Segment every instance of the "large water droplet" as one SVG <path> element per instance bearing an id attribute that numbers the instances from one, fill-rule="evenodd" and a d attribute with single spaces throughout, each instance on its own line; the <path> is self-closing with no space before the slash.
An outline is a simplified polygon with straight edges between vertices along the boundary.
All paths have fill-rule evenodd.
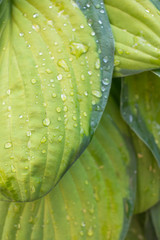
<path id="1" fill-rule="evenodd" d="M 97 90 L 93 90 L 92 93 L 95 97 L 99 98 L 102 97 L 102 93 L 101 92 Z"/>
<path id="2" fill-rule="evenodd" d="M 102 83 L 107 86 L 109 84 L 109 80 L 110 79 L 106 78 L 102 80 Z"/>
<path id="3" fill-rule="evenodd" d="M 47 127 L 50 125 L 50 120 L 51 119 L 47 118 L 43 120 L 43 125 Z"/>
<path id="4" fill-rule="evenodd" d="M 47 139 L 44 135 L 41 140 L 41 143 L 45 143 L 47 140 Z"/>
<path id="5" fill-rule="evenodd" d="M 77 58 L 81 56 L 83 54 L 87 52 L 89 47 L 86 45 L 81 43 L 71 42 L 70 44 L 70 48 L 71 54 L 76 56 Z"/>
<path id="6" fill-rule="evenodd" d="M 69 68 L 65 60 L 61 59 L 57 62 L 57 63 L 59 67 L 63 68 L 66 72 L 69 72 Z"/>
<path id="7" fill-rule="evenodd" d="M 6 142 L 8 143 L 5 143 L 4 147 L 7 149 L 11 148 L 12 147 L 12 143 L 10 142 Z"/>

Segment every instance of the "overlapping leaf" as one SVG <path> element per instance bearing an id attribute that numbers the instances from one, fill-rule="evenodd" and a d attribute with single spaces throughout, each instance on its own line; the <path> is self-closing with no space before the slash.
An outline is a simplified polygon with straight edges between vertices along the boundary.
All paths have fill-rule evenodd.
<path id="1" fill-rule="evenodd" d="M 125 240 L 146 240 L 144 233 L 144 230 L 140 223 L 138 216 L 134 216 L 132 219 L 132 221 L 127 235 Z"/>
<path id="2" fill-rule="evenodd" d="M 134 134 L 133 133 L 133 138 L 134 144 L 137 154 L 138 161 L 137 162 L 137 190 L 135 208 L 135 213 L 140 213 L 145 211 L 151 207 L 155 204 L 160 200 L 160 170 L 156 161 L 152 154 L 145 144 Z"/>
<path id="3" fill-rule="evenodd" d="M 157 239 L 158 240 L 160 239 L 160 203 L 157 204 L 157 205 L 152 208 L 150 212 L 151 212 L 151 216 L 154 228 L 156 233 Z"/>
<path id="4" fill-rule="evenodd" d="M 152 222 L 152 220 L 149 211 L 145 212 L 147 213 L 135 215 L 133 216 L 129 231 L 125 240 L 158 240 L 156 236 Z"/>
<path id="5" fill-rule="evenodd" d="M 27 239 L 30 240 L 42 240 L 40 239 L 55 240 L 61 239 L 70 240 L 90 239 L 97 240 L 115 240 L 124 239 L 133 210 L 135 187 L 135 164 L 134 153 L 130 144 L 130 137 L 126 127 L 122 119 L 117 114 L 118 118 L 116 118 L 113 112 L 112 117 L 105 112 L 101 123 L 90 145 L 80 158 L 70 169 L 56 187 L 47 195 L 41 199 L 30 203 L 14 203 L 0 202 L 1 219 L 0 224 L 0 239 L 17 240 Z M 114 103 L 110 98 L 108 109 L 111 114 L 113 107 Z M 121 122 L 120 128 L 116 123 Z"/>
<path id="6" fill-rule="evenodd" d="M 20 201 L 30 201 L 45 195 L 58 181 L 72 163 L 88 144 L 101 116 L 107 100 L 113 66 L 113 40 L 109 23 L 100 0 L 91 1 L 53 0 L 38 1 L 34 0 L 11 1 L 4 0 L 0 2 L 0 77 L 1 81 L 0 98 L 1 111 L 0 124 L 0 185 L 1 199 L 5 199 Z M 98 3 L 103 14 L 95 7 Z"/>
<path id="7" fill-rule="evenodd" d="M 122 91 L 121 108 L 122 114 L 124 118 L 129 125 L 136 133 L 147 145 L 150 149 L 160 165 L 160 115 L 159 100 L 160 96 L 159 91 L 160 84 L 159 77 L 150 72 L 146 72 L 141 74 L 124 78 L 122 82 Z"/>
<path id="8" fill-rule="evenodd" d="M 119 1 L 115 0 L 104 0 L 106 8 L 111 24 L 115 40 L 116 51 L 115 52 L 115 63 L 114 76 L 123 76 L 130 75 L 152 69 L 160 68 L 160 34 L 160 26 L 159 24 L 160 20 L 160 16 L 159 11 L 150 0 L 144 0 L 140 1 L 134 0 L 123 0 Z"/>

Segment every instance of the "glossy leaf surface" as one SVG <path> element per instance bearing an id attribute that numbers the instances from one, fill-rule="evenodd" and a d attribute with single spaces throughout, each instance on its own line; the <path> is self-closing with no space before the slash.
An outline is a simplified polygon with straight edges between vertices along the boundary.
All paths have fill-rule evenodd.
<path id="1" fill-rule="evenodd" d="M 130 145 L 130 138 L 127 134 L 127 126 L 124 133 L 125 125 L 121 118 L 116 119 L 113 113 L 113 118 L 105 112 L 102 121 L 95 134 L 90 145 L 80 158 L 70 169 L 56 187 L 47 195 L 42 199 L 29 203 L 14 203 L 0 202 L 1 217 L 0 226 L 0 236 L 1 240 L 8 238 L 8 240 L 19 240 L 24 239 L 39 240 L 43 239 L 52 240 L 64 239 L 65 233 L 65 240 L 79 240 L 83 239 L 104 240 L 116 240 L 123 239 L 126 233 L 131 216 L 133 212 L 133 207 L 135 187 L 135 164 L 134 153 Z M 112 106 L 117 106 L 110 99 L 108 107 L 112 113 Z M 118 128 L 117 121 L 121 122 L 122 128 Z"/>
<path id="2" fill-rule="evenodd" d="M 144 0 L 140 1 L 132 0 L 123 0 L 119 1 L 115 0 L 104 0 L 106 8 L 112 28 L 113 33 L 115 40 L 115 63 L 114 76 L 117 77 L 130 75 L 152 69 L 160 68 L 160 29 L 159 20 L 160 22 L 160 16 L 159 11 L 150 0 Z"/>
<path id="3" fill-rule="evenodd" d="M 158 240 L 160 239 L 160 203 L 159 203 L 153 207 L 150 212 L 151 214 L 153 224 L 156 234 Z"/>
<path id="4" fill-rule="evenodd" d="M 59 0 L 55 1 L 47 0 L 41 1 L 31 0 L 14 1 L 2 0 L 0 4 L 0 77 L 1 81 L 0 98 L 1 111 L 0 124 L 0 184 L 1 200 L 5 198 L 12 201 L 30 201 L 41 197 L 51 190 L 70 166 L 87 146 L 103 112 L 108 96 L 113 66 L 113 39 L 106 13 L 100 14 L 94 3 L 101 4 L 99 0 L 87 4 L 86 1 Z M 98 23 L 99 18 L 103 24 Z"/>
<path id="5" fill-rule="evenodd" d="M 150 72 L 146 72 L 141 74 L 124 78 L 122 82 L 122 91 L 121 106 L 121 110 L 123 117 L 132 129 L 145 143 L 149 147 L 157 161 L 160 165 L 160 106 L 159 108 L 160 90 L 159 92 L 160 84 L 159 77 L 154 74 Z"/>
<path id="6" fill-rule="evenodd" d="M 133 135 L 133 140 L 136 152 L 137 152 L 137 160 L 138 158 L 137 165 L 137 191 L 136 197 L 135 208 L 134 213 L 139 213 L 143 212 L 147 210 L 154 205 L 160 200 L 160 170 L 156 161 L 152 154 L 145 144 L 134 134 Z"/>

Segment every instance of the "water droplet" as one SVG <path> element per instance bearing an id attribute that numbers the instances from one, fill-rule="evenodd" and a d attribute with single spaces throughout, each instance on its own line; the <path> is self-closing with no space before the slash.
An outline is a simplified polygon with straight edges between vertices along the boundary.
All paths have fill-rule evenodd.
<path id="1" fill-rule="evenodd" d="M 62 80 L 63 77 L 62 74 L 58 74 L 57 77 L 58 80 Z"/>
<path id="2" fill-rule="evenodd" d="M 67 106 L 64 106 L 64 112 L 67 112 L 68 110 Z"/>
<path id="3" fill-rule="evenodd" d="M 58 64 L 58 66 L 62 68 L 67 72 L 69 72 L 69 68 L 65 60 L 61 59 L 60 59 L 57 64 Z"/>
<path id="4" fill-rule="evenodd" d="M 37 24 L 33 24 L 32 27 L 32 29 L 36 31 L 37 32 L 39 32 L 41 29 L 39 25 Z"/>
<path id="5" fill-rule="evenodd" d="M 58 141 L 61 142 L 63 138 L 64 137 L 60 135 L 58 138 Z"/>
<path id="6" fill-rule="evenodd" d="M 117 50 L 120 55 L 122 55 L 124 51 L 121 49 L 119 49 Z"/>
<path id="7" fill-rule="evenodd" d="M 14 166 L 12 164 L 11 166 L 11 170 L 14 174 L 16 171 L 16 170 Z"/>
<path id="8" fill-rule="evenodd" d="M 84 81 L 85 79 L 85 77 L 82 73 L 81 78 L 81 80 Z"/>
<path id="9" fill-rule="evenodd" d="M 101 92 L 97 90 L 93 90 L 92 93 L 95 97 L 100 98 L 102 97 L 102 93 Z"/>
<path id="10" fill-rule="evenodd" d="M 118 66 L 120 64 L 120 60 L 116 59 L 114 61 L 114 66 Z"/>
<path id="11" fill-rule="evenodd" d="M 31 131 L 29 131 L 31 130 L 27 131 L 27 135 L 28 137 L 31 136 Z"/>
<path id="12" fill-rule="evenodd" d="M 85 112 L 82 114 L 86 117 L 87 117 L 87 113 Z"/>
<path id="13" fill-rule="evenodd" d="M 9 88 L 7 91 L 7 95 L 10 95 L 11 92 Z"/>
<path id="14" fill-rule="evenodd" d="M 61 108 L 59 107 L 57 107 L 56 110 L 59 114 L 61 112 Z"/>
<path id="15" fill-rule="evenodd" d="M 11 148 L 12 147 L 12 143 L 10 142 L 6 142 L 8 143 L 5 143 L 4 147 L 7 149 Z"/>
<path id="16" fill-rule="evenodd" d="M 22 33 L 21 31 L 19 34 L 20 37 L 23 37 L 24 35 L 23 31 Z"/>
<path id="17" fill-rule="evenodd" d="M 108 57 L 106 55 L 103 59 L 103 62 L 106 63 L 108 62 Z"/>
<path id="18" fill-rule="evenodd" d="M 44 143 L 46 143 L 47 139 L 44 135 L 41 140 L 42 145 Z"/>
<path id="19" fill-rule="evenodd" d="M 107 86 L 109 84 L 109 80 L 110 79 L 106 78 L 102 80 L 102 83 Z"/>
<path id="20" fill-rule="evenodd" d="M 81 225 L 83 227 L 87 226 L 86 225 L 85 222 L 82 222 Z"/>
<path id="21" fill-rule="evenodd" d="M 51 74 L 53 72 L 49 69 L 50 68 L 46 69 L 46 73 Z"/>
<path id="22" fill-rule="evenodd" d="M 99 70 L 100 68 L 100 60 L 99 57 L 96 61 L 95 65 L 95 69 Z"/>
<path id="23" fill-rule="evenodd" d="M 56 92 L 55 94 L 54 92 L 52 95 L 53 98 L 56 98 L 57 96 Z"/>
<path id="24" fill-rule="evenodd" d="M 98 9 L 101 7 L 100 4 L 96 4 L 95 8 L 96 7 Z"/>
<path id="25" fill-rule="evenodd" d="M 48 20 L 47 23 L 49 26 L 53 27 L 54 25 L 52 20 Z"/>
<path id="26" fill-rule="evenodd" d="M 34 84 L 38 81 L 35 79 L 31 79 L 31 83 Z"/>
<path id="27" fill-rule="evenodd" d="M 61 97 L 62 101 L 66 101 L 67 98 L 65 94 L 61 94 Z"/>
<path id="28" fill-rule="evenodd" d="M 87 52 L 89 47 L 86 45 L 81 43 L 71 42 L 70 44 L 70 48 L 71 54 L 76 56 L 77 58 L 81 56 L 83 54 Z"/>
<path id="29" fill-rule="evenodd" d="M 11 106 L 8 106 L 8 111 L 11 111 Z"/>
<path id="30" fill-rule="evenodd" d="M 80 26 L 81 29 L 84 29 L 84 25 L 82 23 Z"/>
<path id="31" fill-rule="evenodd" d="M 47 127 L 50 125 L 50 120 L 51 119 L 47 118 L 43 120 L 43 125 Z"/>
<path id="32" fill-rule="evenodd" d="M 73 116 L 72 118 L 75 122 L 77 120 L 76 116 Z"/>
<path id="33" fill-rule="evenodd" d="M 91 33 L 91 36 L 95 36 L 95 32 L 93 30 Z"/>
<path id="34" fill-rule="evenodd" d="M 37 18 L 39 16 L 38 13 L 34 13 L 33 16 L 33 18 Z"/>
<path id="35" fill-rule="evenodd" d="M 89 237 L 93 236 L 93 231 L 92 227 L 90 227 L 87 234 Z"/>

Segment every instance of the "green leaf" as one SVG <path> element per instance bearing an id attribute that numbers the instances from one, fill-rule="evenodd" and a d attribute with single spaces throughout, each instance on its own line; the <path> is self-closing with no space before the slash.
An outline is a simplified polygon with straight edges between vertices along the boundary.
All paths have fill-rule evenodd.
<path id="1" fill-rule="evenodd" d="M 156 9 L 160 10 L 160 1 L 158 0 L 151 0 L 152 3 L 153 1 L 153 4 L 158 8 Z"/>
<path id="2" fill-rule="evenodd" d="M 104 0 L 105 4 L 108 15 L 110 20 L 113 33 L 115 40 L 115 64 L 114 75 L 115 77 L 131 75 L 152 69 L 160 68 L 160 29 L 160 13 L 150 0 L 145 0 L 141 1 L 129 0 L 123 0 L 119 1 L 115 0 Z"/>
<path id="3" fill-rule="evenodd" d="M 147 213 L 135 215 L 133 216 L 129 231 L 125 240 L 158 240 L 156 236 L 152 222 L 152 220 L 149 211 L 145 212 Z"/>
<path id="4" fill-rule="evenodd" d="M 146 72 L 138 75 L 127 77 L 122 80 L 122 87 L 121 106 L 121 110 L 123 117 L 132 129 L 144 142 L 150 149 L 159 164 L 160 164 L 160 113 L 159 102 L 160 96 L 159 92 L 160 84 L 159 78 L 154 74 L 150 72 Z"/>
<path id="5" fill-rule="evenodd" d="M 131 136 L 129 130 L 127 126 L 121 117 L 119 109 L 117 105 L 110 96 L 106 111 L 107 114 L 104 113 L 100 124 L 93 140 L 88 149 L 92 148 L 92 152 L 96 152 L 97 146 L 97 142 L 94 146 L 93 143 L 94 139 L 97 138 L 103 148 L 106 152 L 112 165 L 116 175 L 117 183 L 120 187 L 121 192 L 124 204 L 124 216 L 123 227 L 120 239 L 124 239 L 130 222 L 130 219 L 133 213 L 135 196 L 136 188 L 136 161 L 135 154 L 132 143 Z M 99 151 L 99 155 L 101 155 L 101 151 Z"/>
<path id="6" fill-rule="evenodd" d="M 1 110 L 0 125 L 0 184 L 1 200 L 5 198 L 12 201 L 30 201 L 42 197 L 54 187 L 70 166 L 82 152 L 88 144 L 100 119 L 108 97 L 113 69 L 113 39 L 109 23 L 100 0 L 87 1 L 58 0 L 54 1 L 48 0 L 41 1 L 31 0 L 14 1 L 2 0 L 0 4 L 0 75 L 1 82 L 0 99 Z M 95 8 L 96 3 L 101 5 L 101 9 L 104 13 L 100 14 L 99 9 Z M 103 23 L 100 25 L 98 19 Z"/>
<path id="7" fill-rule="evenodd" d="M 144 233 L 144 230 L 142 226 L 141 225 L 139 218 L 139 216 L 134 216 L 132 219 L 130 227 L 127 235 L 125 239 L 126 240 L 146 240 Z"/>
<path id="8" fill-rule="evenodd" d="M 153 224 L 157 237 L 158 240 L 160 239 L 160 202 L 152 208 L 151 209 L 150 211 Z"/>
<path id="9" fill-rule="evenodd" d="M 123 126 L 124 121 L 120 118 L 115 119 L 114 114 L 112 119 L 105 110 L 103 118 L 90 145 L 77 162 L 73 165 L 54 189 L 49 194 L 42 198 L 33 202 L 28 203 L 0 202 L 1 221 L 0 222 L 0 239 L 17 240 L 27 239 L 30 240 L 42 240 L 40 239 L 54 240 L 63 239 L 65 233 L 65 240 L 87 240 L 91 239 L 96 240 L 117 240 L 124 239 L 134 207 L 133 205 L 135 196 L 135 162 L 134 153 L 130 145 L 130 137 L 123 131 L 126 125 L 120 128 L 116 124 L 119 120 Z M 107 110 L 110 108 L 110 113 L 114 102 L 110 98 Z"/>
<path id="10" fill-rule="evenodd" d="M 151 207 L 155 204 L 160 200 L 160 170 L 156 161 L 152 154 L 145 144 L 134 134 L 132 135 L 134 144 L 137 154 L 138 161 L 137 162 L 137 191 L 136 197 L 135 208 L 134 212 L 136 213 L 140 213 L 145 211 Z"/>

